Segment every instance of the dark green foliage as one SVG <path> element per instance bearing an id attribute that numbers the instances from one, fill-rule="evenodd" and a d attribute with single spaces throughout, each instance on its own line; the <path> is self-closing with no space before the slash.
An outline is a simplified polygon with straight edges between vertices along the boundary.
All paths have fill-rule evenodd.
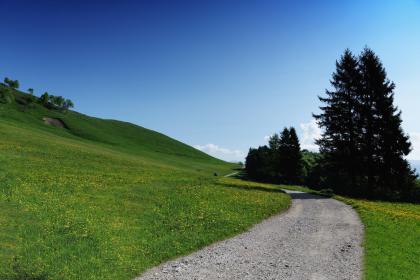
<path id="1" fill-rule="evenodd" d="M 74 105 L 72 101 L 68 99 L 65 99 L 63 103 L 63 105 L 61 109 L 64 111 L 68 111 L 67 110 L 74 107 Z"/>
<path id="2" fill-rule="evenodd" d="M 269 140 L 269 146 L 263 146 L 256 149 L 251 148 L 246 159 L 246 169 L 248 176 L 252 179 L 268 182 L 284 183 L 289 184 L 295 184 L 302 183 L 303 165 L 299 141 L 294 128 L 293 127 L 289 129 L 285 127 L 281 134 L 282 135 L 274 134 Z"/>
<path id="3" fill-rule="evenodd" d="M 357 97 L 361 88 L 360 84 L 361 76 L 358 69 L 358 60 L 347 48 L 340 60 L 336 62 L 336 71 L 333 75 L 331 82 L 333 90 L 326 92 L 327 97 L 318 97 L 325 105 L 320 107 L 323 112 L 319 115 L 314 116 L 317 120 L 319 125 L 324 128 L 322 138 L 317 141 L 324 158 L 325 171 L 328 172 L 326 184 L 335 186 L 335 190 L 339 193 L 359 192 L 354 189 L 357 174 L 357 170 L 360 160 L 360 154 L 357 147 L 358 140 L 357 139 L 360 135 L 358 123 L 360 117 L 358 113 L 358 102 Z"/>
<path id="4" fill-rule="evenodd" d="M 270 159 L 265 164 L 270 167 L 270 172 L 269 176 L 266 176 L 266 180 L 273 182 L 278 181 L 279 181 L 280 177 L 281 177 L 282 163 L 281 154 L 280 156 L 281 137 L 277 134 L 275 134 L 270 137 L 268 143 L 269 141 Z"/>
<path id="5" fill-rule="evenodd" d="M 33 88 L 29 88 L 28 91 L 29 94 L 33 95 L 34 93 L 34 89 Z"/>
<path id="6" fill-rule="evenodd" d="M 280 182 L 287 184 L 298 184 L 302 183 L 302 158 L 299 141 L 295 130 L 292 126 L 289 130 L 286 127 L 281 134 L 279 151 L 280 165 Z"/>
<path id="7" fill-rule="evenodd" d="M 47 107 L 48 104 L 50 99 L 48 92 L 46 92 L 40 96 L 39 100 L 40 104 L 44 105 L 43 106 Z"/>
<path id="8" fill-rule="evenodd" d="M 66 99 L 61 96 L 57 96 L 51 95 L 47 92 L 45 92 L 39 99 L 40 104 L 49 109 L 55 109 L 63 111 L 67 111 L 69 109 L 74 107 L 74 105 L 72 101 L 68 99 Z"/>
<path id="9" fill-rule="evenodd" d="M 19 88 L 19 81 L 17 80 L 12 80 L 6 77 L 4 80 L 4 83 L 11 88 L 15 89 Z"/>
<path id="10" fill-rule="evenodd" d="M 368 178 L 367 193 L 371 196 L 383 195 L 389 197 L 402 198 L 409 193 L 414 184 L 415 177 L 405 157 L 411 152 L 411 144 L 408 137 L 403 131 L 401 127 L 401 112 L 393 105 L 395 84 L 388 80 L 385 70 L 380 60 L 372 50 L 366 48 L 362 53 L 360 57 L 360 71 L 362 75 L 362 84 L 363 90 L 361 96 L 361 127 L 366 129 L 366 133 L 362 134 L 361 147 L 364 156 L 363 161 L 363 169 Z"/>
<path id="11" fill-rule="evenodd" d="M 304 183 L 304 185 L 309 186 L 314 189 L 321 189 L 325 184 L 325 175 L 324 177 L 325 172 L 323 156 L 319 153 L 307 151 L 308 150 L 302 150 L 302 157 L 303 171 L 302 175 Z"/>
<path id="12" fill-rule="evenodd" d="M 272 174 L 272 164 L 271 149 L 266 146 L 262 146 L 256 149 L 250 148 L 249 152 L 246 158 L 246 162 L 245 167 L 246 167 L 247 175 L 252 179 L 263 181 L 270 181 L 273 179 Z"/>
<path id="13" fill-rule="evenodd" d="M 321 114 L 315 116 L 319 124 L 324 130 L 322 137 L 318 142 L 323 159 L 320 165 L 328 186 L 332 186 L 337 193 L 369 197 L 374 197 L 398 199 L 407 199 L 413 188 L 415 176 L 408 163 L 404 157 L 410 152 L 411 146 L 407 135 L 405 135 L 401 127 L 401 114 L 393 104 L 393 91 L 396 85 L 388 80 L 385 70 L 380 60 L 371 49 L 366 48 L 357 59 L 347 49 L 344 54 L 336 64 L 336 71 L 333 75 L 331 82 L 333 90 L 326 92 L 327 97 L 320 97 L 320 101 L 324 103 Z"/>
<path id="14" fill-rule="evenodd" d="M 50 95 L 50 99 L 49 101 L 50 103 L 58 108 L 61 108 L 63 106 L 64 102 L 65 99 L 61 96 L 58 96 Z"/>

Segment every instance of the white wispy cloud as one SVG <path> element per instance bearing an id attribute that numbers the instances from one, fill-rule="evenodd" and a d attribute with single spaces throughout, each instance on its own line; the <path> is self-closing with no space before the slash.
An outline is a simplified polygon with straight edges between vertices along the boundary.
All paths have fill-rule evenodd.
<path id="1" fill-rule="evenodd" d="M 225 148 L 220 147 L 217 145 L 209 143 L 210 144 L 200 145 L 194 145 L 194 149 L 195 148 L 208 154 L 217 158 L 227 161 L 233 162 L 244 161 L 245 155 L 246 154 L 242 151 L 238 150 L 233 150 Z"/>
<path id="2" fill-rule="evenodd" d="M 302 131 L 301 142 L 301 147 L 302 149 L 306 149 L 312 151 L 318 151 L 318 147 L 315 143 L 315 140 L 320 138 L 321 134 L 321 130 L 314 119 L 313 118 L 310 122 L 306 123 L 302 123 L 301 122 L 300 127 Z"/>
<path id="3" fill-rule="evenodd" d="M 410 160 L 420 160 L 420 133 L 416 132 L 411 132 L 413 133 L 409 133 L 411 144 L 412 142 L 412 150 L 410 154 L 409 154 L 407 158 Z"/>
<path id="4" fill-rule="evenodd" d="M 269 139 L 275 134 L 270 134 L 272 135 L 268 135 L 264 136 L 264 139 L 267 143 L 269 140 Z"/>
<path id="5" fill-rule="evenodd" d="M 302 149 L 307 149 L 313 151 L 318 151 L 318 147 L 315 143 L 315 140 L 320 138 L 321 134 L 321 130 L 313 118 L 310 122 L 306 123 L 300 123 L 300 127 L 302 131 L 301 144 Z M 408 155 L 407 159 L 412 160 L 420 160 L 420 132 L 411 132 L 409 134 L 412 145 L 412 152 Z"/>

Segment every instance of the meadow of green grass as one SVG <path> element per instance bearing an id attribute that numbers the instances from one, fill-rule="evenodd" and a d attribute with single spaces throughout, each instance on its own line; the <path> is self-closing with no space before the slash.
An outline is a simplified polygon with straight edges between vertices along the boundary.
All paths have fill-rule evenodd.
<path id="1" fill-rule="evenodd" d="M 128 279 L 161 262 L 190 252 L 218 240 L 223 239 L 243 231 L 264 218 L 288 207 L 290 200 L 288 196 L 263 184 L 250 184 L 238 180 L 213 176 L 215 172 L 221 175 L 231 173 L 235 165 L 218 160 L 166 136 L 128 123 L 93 118 L 73 112 L 62 113 L 48 110 L 36 104 L 27 109 L 14 102 L 0 105 L 0 279 Z M 41 117 L 61 118 L 68 128 L 53 127 L 44 124 Z"/>

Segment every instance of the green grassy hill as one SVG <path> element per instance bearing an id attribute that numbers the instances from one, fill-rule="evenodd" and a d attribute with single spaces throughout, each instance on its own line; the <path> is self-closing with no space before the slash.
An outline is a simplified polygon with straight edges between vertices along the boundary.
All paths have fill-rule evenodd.
<path id="1" fill-rule="evenodd" d="M 124 122 L 94 118 L 71 111 L 64 113 L 57 110 L 49 110 L 37 103 L 27 104 L 28 95 L 0 85 L 0 93 L 9 97 L 0 104 L 0 279 L 130 279 L 146 269 L 163 261 L 195 250 L 210 243 L 239 233 L 260 220 L 287 207 L 290 201 L 286 195 L 276 192 L 262 191 L 253 186 L 246 186 L 247 190 L 235 187 L 228 180 L 212 175 L 229 173 L 237 166 L 211 157 L 187 145 L 156 132 Z M 46 117 L 59 120 L 64 127 L 49 126 L 42 120 Z"/>

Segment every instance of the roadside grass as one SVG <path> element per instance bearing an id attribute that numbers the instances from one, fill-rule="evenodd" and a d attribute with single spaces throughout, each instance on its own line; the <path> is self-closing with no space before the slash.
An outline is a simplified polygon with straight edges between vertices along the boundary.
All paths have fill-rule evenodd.
<path id="1" fill-rule="evenodd" d="M 395 280 L 396 279 L 420 279 L 420 205 L 416 204 L 374 201 L 368 201 L 364 200 L 347 198 L 336 196 L 335 198 L 353 206 L 359 214 L 365 227 L 365 233 L 364 248 L 365 252 L 364 261 L 364 275 L 366 280 L 383 279 Z"/>
<path id="2" fill-rule="evenodd" d="M 364 279 L 369 280 L 388 280 L 405 279 L 409 280 L 420 279 L 420 204 L 375 201 L 371 201 L 340 196 L 335 195 L 334 198 L 352 206 L 358 213 L 365 227 L 364 248 Z M 282 186 L 280 188 L 285 189 L 307 192 L 320 195 L 320 191 L 298 186 Z"/>
<path id="3" fill-rule="evenodd" d="M 310 189 L 310 188 L 304 186 L 290 185 L 277 185 L 282 189 L 296 191 L 306 192 L 311 193 L 317 194 L 318 192 L 318 191 Z"/>
<path id="4" fill-rule="evenodd" d="M 213 242 L 238 234 L 263 219 L 288 207 L 291 198 L 280 192 L 267 192 L 264 184 L 251 184 L 232 179 L 213 176 L 214 171 L 221 175 L 231 173 L 236 166 L 210 157 L 192 148 L 158 133 L 125 123 L 95 119 L 75 113 L 61 114 L 47 111 L 39 106 L 22 113 L 10 104 L 0 105 L 0 279 L 131 279 L 147 269 L 164 261 L 196 250 Z M 48 114 L 65 119 L 69 129 L 46 126 L 42 122 L 42 117 Z M 240 187 L 233 189 L 232 184 Z"/>
<path id="5" fill-rule="evenodd" d="M 245 190 L 252 190 L 250 191 L 258 190 L 268 192 L 283 192 L 282 189 L 283 186 L 279 185 L 270 184 L 255 182 L 249 181 L 245 181 L 241 179 L 229 177 L 222 177 L 218 182 L 219 184 L 224 186 L 227 187 Z"/>
<path id="6" fill-rule="evenodd" d="M 364 279 L 369 280 L 391 280 L 402 279 L 413 280 L 420 279 L 420 204 L 374 201 L 351 198 L 336 195 L 332 197 L 352 206 L 358 213 L 365 227 L 364 248 Z M 279 185 L 271 185 L 271 187 L 276 188 L 306 192 L 314 194 L 325 195 L 320 191 L 301 186 Z"/>

